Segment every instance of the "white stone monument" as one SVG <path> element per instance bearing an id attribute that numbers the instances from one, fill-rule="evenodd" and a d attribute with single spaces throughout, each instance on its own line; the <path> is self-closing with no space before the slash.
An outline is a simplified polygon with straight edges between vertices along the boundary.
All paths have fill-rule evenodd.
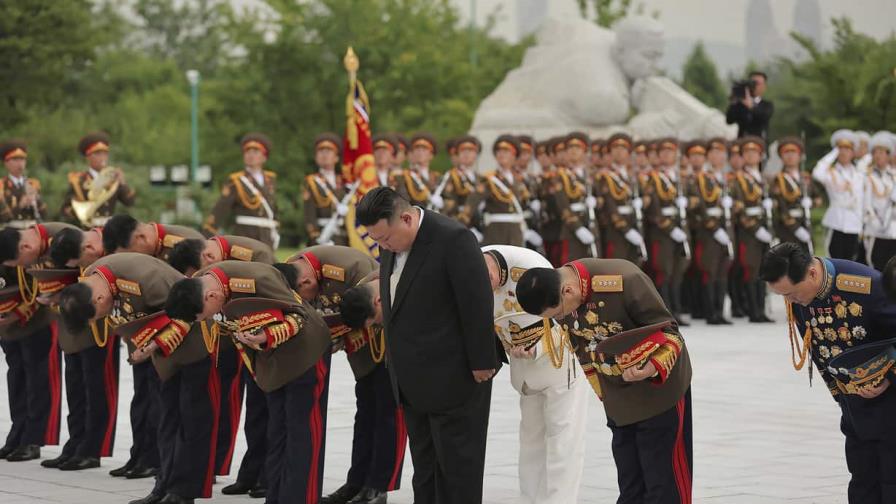
<path id="1" fill-rule="evenodd" d="M 611 31 L 581 18 L 548 20 L 537 35 L 537 43 L 527 50 L 520 67 L 512 70 L 498 86 L 481 104 L 476 113 L 471 130 L 484 144 L 479 169 L 492 169 L 491 143 L 501 133 L 528 134 L 538 140 L 579 130 L 593 137 L 606 137 L 615 132 L 627 132 L 637 139 L 672 135 L 685 140 L 715 136 L 735 138 L 736 126 L 725 124 L 724 114 L 703 104 L 671 80 L 658 74 L 657 63 L 664 52 L 663 26 L 653 18 L 637 16 L 620 20 Z"/>

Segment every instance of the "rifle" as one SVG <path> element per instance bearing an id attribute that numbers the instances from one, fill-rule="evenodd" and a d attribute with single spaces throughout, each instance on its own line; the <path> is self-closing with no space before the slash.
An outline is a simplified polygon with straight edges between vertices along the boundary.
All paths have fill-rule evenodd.
<path id="1" fill-rule="evenodd" d="M 734 259 L 734 255 L 732 241 L 734 238 L 734 231 L 731 216 L 731 210 L 729 206 L 723 206 L 724 227 L 730 238 L 726 248 L 729 258 Z M 730 198 L 730 191 L 727 177 L 723 175 L 724 180 L 723 187 L 723 198 L 727 200 Z"/>
<path id="2" fill-rule="evenodd" d="M 586 203 L 587 211 L 589 221 L 587 226 L 595 238 L 589 247 L 592 257 L 599 258 L 602 249 L 600 241 L 600 232 L 596 220 L 596 210 Z M 586 173 L 586 200 L 589 196 L 597 198 L 592 194 L 593 188 L 591 175 L 586 167 L 585 175 Z"/>
<path id="3" fill-rule="evenodd" d="M 336 230 L 340 216 L 338 211 L 339 207 L 347 205 L 355 194 L 361 182 L 360 178 L 350 186 L 349 190 L 334 210 L 333 214 L 323 229 L 317 240 L 317 244 L 325 244 L 330 242 L 332 237 Z"/>
<path id="4" fill-rule="evenodd" d="M 645 242 L 646 238 L 644 229 L 643 214 L 641 207 L 643 203 L 640 193 L 640 183 L 638 179 L 638 175 L 634 173 L 633 190 L 633 199 L 632 204 L 634 208 L 634 212 L 636 221 L 636 226 L 637 230 L 642 237 L 639 249 L 642 260 L 647 261 L 648 255 Z"/>
<path id="5" fill-rule="evenodd" d="M 678 205 L 676 201 L 679 212 L 680 226 L 687 236 L 687 238 L 682 243 L 684 254 L 686 259 L 690 260 L 692 256 L 689 242 L 690 236 L 689 228 L 687 220 L 687 216 L 686 205 Z M 678 197 L 686 197 L 683 188 L 683 178 L 684 174 L 680 168 L 678 175 L 676 178 L 676 191 Z"/>
<path id="6" fill-rule="evenodd" d="M 432 200 L 435 198 L 440 197 L 445 188 L 450 177 L 450 172 L 452 168 L 449 168 L 444 174 L 435 190 L 430 197 L 430 201 L 427 206 L 427 210 L 435 210 Z"/>
<path id="7" fill-rule="evenodd" d="M 814 255 L 814 244 L 811 238 L 812 229 L 811 214 L 811 200 L 809 194 L 809 186 L 804 182 L 803 175 L 805 166 L 806 156 L 805 152 L 802 152 L 800 161 L 799 178 L 798 182 L 800 186 L 800 190 L 802 197 L 801 205 L 803 208 L 804 226 L 810 234 L 810 239 L 808 243 L 808 250 L 810 255 Z M 804 146 L 805 146 L 805 132 L 801 130 L 801 139 Z"/>

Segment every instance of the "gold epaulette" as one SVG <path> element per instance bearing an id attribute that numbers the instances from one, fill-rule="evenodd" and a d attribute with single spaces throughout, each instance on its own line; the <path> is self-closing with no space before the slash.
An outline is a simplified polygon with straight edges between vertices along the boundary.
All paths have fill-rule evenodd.
<path id="1" fill-rule="evenodd" d="M 247 192 L 241 179 L 243 176 L 244 171 L 237 171 L 239 172 L 234 172 L 229 175 L 229 179 L 234 186 L 241 204 L 248 209 L 253 210 L 258 209 L 261 205 L 262 200 L 260 196 L 250 195 Z"/>
<path id="2" fill-rule="evenodd" d="M 329 264 L 324 264 L 321 269 L 321 273 L 324 278 L 341 282 L 345 282 L 345 270 L 344 268 Z"/>
<path id="3" fill-rule="evenodd" d="M 252 294 L 256 293 L 255 280 L 250 278 L 237 278 L 231 277 L 229 281 L 229 286 L 231 291 L 239 293 L 243 293 Z"/>
<path id="4" fill-rule="evenodd" d="M 325 208 L 331 205 L 330 193 L 321 194 L 320 188 L 315 175 L 313 174 L 306 175 L 306 186 L 310 191 L 315 201 L 315 205 L 319 208 Z"/>
<path id="5" fill-rule="evenodd" d="M 623 279 L 622 275 L 593 275 L 591 281 L 592 291 L 597 293 L 600 292 L 606 293 L 611 292 L 623 292 Z"/>
<path id="6" fill-rule="evenodd" d="M 253 254 L 252 250 L 248 248 L 235 245 L 231 245 L 230 257 L 234 259 L 249 262 L 252 260 Z"/>
<path id="7" fill-rule="evenodd" d="M 840 290 L 847 292 L 862 294 L 870 294 L 871 290 L 872 279 L 870 277 L 857 275 L 843 274 L 838 274 L 836 278 L 836 287 Z"/>
<path id="8" fill-rule="evenodd" d="M 136 282 L 119 278 L 115 282 L 119 290 L 126 293 L 137 296 L 141 296 L 141 292 L 140 285 Z"/>

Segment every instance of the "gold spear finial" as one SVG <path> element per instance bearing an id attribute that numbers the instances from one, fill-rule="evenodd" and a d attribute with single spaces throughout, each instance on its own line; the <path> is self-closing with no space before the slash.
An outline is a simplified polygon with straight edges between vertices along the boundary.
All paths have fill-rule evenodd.
<path id="1" fill-rule="evenodd" d="M 345 55 L 344 60 L 344 65 L 347 71 L 353 74 L 356 73 L 359 68 L 360 64 L 359 60 L 352 47 L 349 46 Z"/>

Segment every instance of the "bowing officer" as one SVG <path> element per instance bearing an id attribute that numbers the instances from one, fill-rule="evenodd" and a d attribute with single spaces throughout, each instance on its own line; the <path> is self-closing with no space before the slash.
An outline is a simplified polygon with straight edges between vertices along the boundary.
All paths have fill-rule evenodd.
<path id="1" fill-rule="evenodd" d="M 176 244 L 185 239 L 200 239 L 204 238 L 200 232 L 186 226 L 162 224 L 151 222 L 147 223 L 138 221 L 129 215 L 115 215 L 103 228 L 102 234 L 104 250 L 109 254 L 124 252 L 135 252 L 150 255 L 167 261 L 169 255 Z"/>

